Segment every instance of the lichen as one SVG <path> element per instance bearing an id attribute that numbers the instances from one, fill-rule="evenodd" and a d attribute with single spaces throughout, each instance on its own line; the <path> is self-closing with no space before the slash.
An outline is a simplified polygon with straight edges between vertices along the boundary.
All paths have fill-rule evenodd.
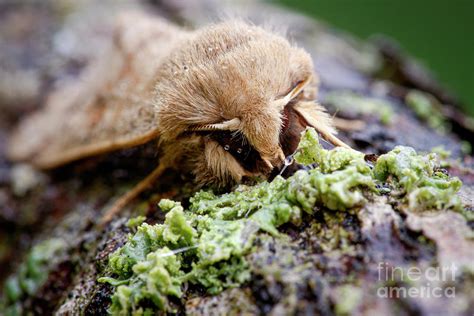
<path id="1" fill-rule="evenodd" d="M 446 121 L 443 115 L 439 110 L 440 106 L 438 101 L 431 95 L 427 93 L 416 90 L 412 90 L 406 95 L 405 100 L 406 104 L 414 111 L 418 118 L 428 123 L 430 127 L 438 131 L 443 133 L 449 130 L 450 126 Z"/>
<path id="2" fill-rule="evenodd" d="M 434 153 L 438 155 L 440 159 L 445 160 L 450 158 L 452 154 L 451 151 L 447 150 L 443 145 L 438 145 L 440 146 L 436 146 L 431 149 L 431 153 Z"/>
<path id="3" fill-rule="evenodd" d="M 349 285 L 344 285 L 339 287 L 334 290 L 336 296 L 344 299 L 336 299 L 335 310 L 335 315 L 350 315 L 357 310 L 362 300 L 363 296 L 363 290 L 359 287 L 353 285 L 347 284 Z"/>
<path id="4" fill-rule="evenodd" d="M 380 156 L 378 159 L 374 169 L 374 175 L 377 180 L 385 182 L 389 181 L 391 185 L 399 190 L 401 194 L 405 194 L 408 203 L 408 207 L 411 211 L 438 210 L 448 209 L 461 210 L 461 203 L 460 199 L 456 194 L 461 187 L 462 183 L 457 177 L 450 178 L 447 174 L 437 170 L 438 164 L 436 154 L 418 155 L 413 148 L 401 146 L 398 146 L 388 153 Z"/>
<path id="5" fill-rule="evenodd" d="M 319 170 L 324 173 L 329 173 L 343 169 L 348 166 L 356 166 L 365 174 L 370 174 L 370 169 L 364 160 L 364 154 L 354 150 L 342 147 L 337 147 L 332 150 L 326 150 L 321 146 L 319 145 L 318 134 L 314 129 L 310 128 L 303 133 L 294 158 L 297 163 L 304 165 L 309 165 L 316 164 Z"/>
<path id="6" fill-rule="evenodd" d="M 140 216 L 136 216 L 138 217 L 131 218 L 127 221 L 126 226 L 133 229 L 134 228 L 138 226 L 143 223 L 146 219 L 146 217 L 141 215 Z"/>
<path id="7" fill-rule="evenodd" d="M 452 155 L 451 151 L 447 150 L 446 150 L 444 146 L 440 145 L 441 146 L 436 146 L 431 149 L 431 153 L 433 153 L 437 155 L 439 159 L 439 163 L 441 168 L 447 168 L 451 167 L 452 163 L 451 157 Z"/>
<path id="8" fill-rule="evenodd" d="M 381 122 L 386 125 L 391 124 L 394 113 L 391 104 L 383 99 L 365 96 L 359 94 L 351 91 L 341 91 L 337 90 L 329 93 L 325 98 L 325 102 L 335 107 L 339 110 L 351 112 L 358 114 L 373 114 L 379 117 Z"/>
<path id="9" fill-rule="evenodd" d="M 167 247 L 163 247 L 147 254 L 146 259 L 138 262 L 133 265 L 133 274 L 135 277 L 131 278 L 127 285 L 118 285 L 116 293 L 112 298 L 112 302 L 111 313 L 118 313 L 127 310 L 139 310 L 137 304 L 143 301 L 148 300 L 152 302 L 158 309 L 163 310 L 167 307 L 167 296 L 181 297 L 181 282 L 180 278 L 184 273 L 181 269 L 181 263 L 178 257 Z"/>
<path id="10" fill-rule="evenodd" d="M 16 274 L 11 276 L 6 280 L 4 290 L 4 296 L 0 301 L 0 313 L 3 309 L 5 315 L 18 315 L 23 314 L 19 303 L 22 299 L 28 296 L 34 295 L 47 279 L 49 270 L 53 267 L 61 253 L 65 248 L 65 243 L 62 239 L 54 238 L 43 241 L 32 248 L 27 255 L 25 261 L 20 265 Z"/>
<path id="11" fill-rule="evenodd" d="M 460 205 L 455 195 L 460 186 L 460 181 L 436 171 L 435 155 L 417 155 L 413 148 L 399 147 L 380 157 L 373 167 L 364 160 L 364 155 L 351 149 L 337 148 L 330 150 L 323 149 L 319 143 L 317 134 L 314 129 L 307 129 L 302 136 L 295 158 L 297 162 L 313 166 L 308 170 L 300 170 L 287 179 L 278 176 L 271 182 L 262 182 L 253 186 L 242 185 L 230 193 L 218 195 L 208 191 L 200 191 L 190 198 L 188 210 L 184 210 L 179 202 L 163 199 L 159 204 L 162 211 L 166 212 L 164 223 L 155 225 L 141 224 L 125 245 L 110 256 L 107 275 L 99 280 L 116 286 L 110 310 L 113 314 L 139 314 L 145 312 L 142 307 L 151 305 L 160 310 L 173 311 L 172 297 L 179 298 L 186 283 L 196 284 L 204 288 L 210 294 L 217 294 L 225 289 L 239 286 L 250 280 L 253 272 L 247 258 L 253 253 L 257 241 L 269 236 L 273 238 L 286 238 L 278 229 L 285 223 L 300 225 L 305 214 L 312 215 L 316 212 L 353 210 L 365 203 L 381 184 L 393 187 L 391 191 L 404 196 L 411 209 L 437 209 L 456 208 Z"/>

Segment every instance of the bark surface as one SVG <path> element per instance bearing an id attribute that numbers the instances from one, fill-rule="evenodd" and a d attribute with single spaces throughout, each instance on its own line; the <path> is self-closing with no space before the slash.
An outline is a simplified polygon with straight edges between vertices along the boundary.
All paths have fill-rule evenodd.
<path id="1" fill-rule="evenodd" d="M 257 2 L 245 5 L 229 4 L 224 7 L 217 1 L 192 2 L 181 6 L 171 1 L 149 2 L 132 6 L 142 8 L 181 24 L 197 27 L 208 23 L 223 12 L 234 12 L 255 22 L 284 21 L 290 37 L 311 53 L 321 78 L 320 102 L 339 118 L 352 120 L 340 136 L 345 142 L 366 153 L 383 154 L 397 145 L 411 146 L 418 151 L 430 152 L 434 147 L 441 146 L 452 153 L 444 168 L 450 175 L 459 177 L 464 183 L 459 194 L 465 210 L 463 214 L 452 212 L 411 212 L 401 200 L 385 196 L 376 197 L 360 209 L 349 212 L 317 212 L 300 226 L 285 225 L 279 230 L 290 237 L 284 242 L 270 237 L 261 240 L 247 260 L 253 267 L 251 280 L 239 288 L 225 290 L 216 296 L 208 295 L 199 287 L 189 287 L 181 299 L 172 302 L 179 312 L 197 315 L 279 314 L 417 314 L 471 315 L 474 311 L 474 161 L 468 150 L 474 140 L 473 123 L 461 111 L 455 99 L 442 89 L 430 75 L 389 41 L 380 39 L 369 43 L 352 38 L 316 21 Z M 47 173 L 39 173 L 27 166 L 10 164 L 5 157 L 4 148 L 9 132 L 19 117 L 41 106 L 49 90 L 63 80 L 73 80 L 101 48 L 102 42 L 108 35 L 108 16 L 126 6 L 89 2 L 61 6 L 54 0 L 27 5 L 0 4 L 0 18 L 7 27 L 0 30 L 0 193 L 0 283 L 6 283 L 7 277 L 20 273 L 20 265 L 31 258 L 31 250 L 34 245 L 53 240 L 61 244 L 61 251 L 44 250 L 51 255 L 30 294 L 23 294 L 16 302 L 21 309 L 36 314 L 106 314 L 113 288 L 96 280 L 103 274 L 110 254 L 125 243 L 130 230 L 125 224 L 130 216 L 144 214 L 148 223 L 161 223 L 165 215 L 157 208 L 157 202 L 164 197 L 185 201 L 193 190 L 188 179 L 170 172 L 102 232 L 95 226 L 108 202 L 122 193 L 152 170 L 157 163 L 154 143 L 71 164 Z M 380 289 L 423 287 L 455 288 L 455 297 L 412 296 L 384 298 Z M 418 267 L 425 278 L 405 279 L 387 277 L 380 266 L 404 269 Z M 428 269 L 452 266 L 459 268 L 455 280 L 429 279 Z M 418 110 L 412 98 L 414 91 L 428 93 L 431 107 L 428 116 Z M 429 120 L 436 115 L 440 120 Z"/>

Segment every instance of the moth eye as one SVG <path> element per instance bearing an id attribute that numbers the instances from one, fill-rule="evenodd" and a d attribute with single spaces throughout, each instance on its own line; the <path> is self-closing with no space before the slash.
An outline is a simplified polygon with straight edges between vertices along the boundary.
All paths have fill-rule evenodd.
<path id="1" fill-rule="evenodd" d="M 238 154 L 241 154 L 242 152 L 242 148 L 238 148 L 237 151 Z"/>
<path id="2" fill-rule="evenodd" d="M 225 145 L 224 148 L 225 151 L 229 151 L 230 150 L 230 146 L 229 145 Z"/>

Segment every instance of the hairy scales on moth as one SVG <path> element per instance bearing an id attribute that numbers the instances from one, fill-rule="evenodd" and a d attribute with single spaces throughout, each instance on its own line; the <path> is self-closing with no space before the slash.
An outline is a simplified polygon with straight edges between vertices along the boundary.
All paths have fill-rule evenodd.
<path id="1" fill-rule="evenodd" d="M 112 206 L 103 218 L 104 223 L 145 189 L 168 168 L 190 171 L 198 184 L 223 186 L 240 182 L 246 177 L 260 176 L 268 179 L 273 170 L 281 168 L 286 157 L 295 151 L 302 131 L 308 126 L 314 127 L 325 139 L 338 146 L 347 146 L 334 136 L 335 130 L 329 117 L 323 107 L 314 102 L 317 92 L 318 78 L 314 71 L 311 57 L 302 49 L 291 45 L 285 38 L 241 21 L 233 21 L 216 24 L 194 31 L 185 31 L 162 20 L 140 13 L 130 12 L 118 16 L 109 50 L 90 64 L 79 80 L 59 88 L 49 96 L 44 108 L 23 121 L 11 138 L 8 149 L 9 157 L 15 161 L 26 161 L 39 168 L 49 169 L 83 158 L 157 140 L 161 155 L 159 164 L 154 171 Z"/>

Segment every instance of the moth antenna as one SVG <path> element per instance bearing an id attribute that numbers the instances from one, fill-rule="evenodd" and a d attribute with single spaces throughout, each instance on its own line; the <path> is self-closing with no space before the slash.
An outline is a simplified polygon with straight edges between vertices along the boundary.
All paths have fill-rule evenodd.
<path id="1" fill-rule="evenodd" d="M 340 118 L 334 117 L 333 118 L 333 123 L 335 127 L 339 130 L 346 131 L 358 131 L 362 130 L 366 127 L 366 123 L 364 121 L 360 120 L 348 120 Z"/>
<path id="2" fill-rule="evenodd" d="M 330 142 L 334 145 L 351 149 L 351 147 L 345 143 L 335 136 L 337 132 L 334 127 L 331 118 L 322 106 L 314 102 L 305 101 L 295 104 L 294 109 L 305 119 L 308 124 L 316 129 L 320 133 L 322 137 Z"/>
<path id="3" fill-rule="evenodd" d="M 294 98 L 311 82 L 313 76 L 309 76 L 308 78 L 300 82 L 286 95 L 282 98 L 273 101 L 274 106 L 276 106 L 280 111 L 283 110 L 286 105 Z"/>
<path id="4" fill-rule="evenodd" d="M 149 175 L 137 184 L 136 183 L 135 187 L 123 195 L 117 200 L 113 204 L 105 213 L 100 220 L 99 225 L 103 227 L 112 220 L 114 216 L 115 216 L 123 210 L 125 206 L 135 199 L 138 195 L 150 187 L 163 173 L 168 167 L 166 164 L 160 163 Z"/>
<path id="5" fill-rule="evenodd" d="M 187 130 L 189 131 L 210 131 L 223 130 L 234 131 L 239 130 L 241 121 L 237 118 L 235 118 L 230 120 L 222 122 L 223 123 L 210 124 L 199 126 L 192 127 Z"/>

